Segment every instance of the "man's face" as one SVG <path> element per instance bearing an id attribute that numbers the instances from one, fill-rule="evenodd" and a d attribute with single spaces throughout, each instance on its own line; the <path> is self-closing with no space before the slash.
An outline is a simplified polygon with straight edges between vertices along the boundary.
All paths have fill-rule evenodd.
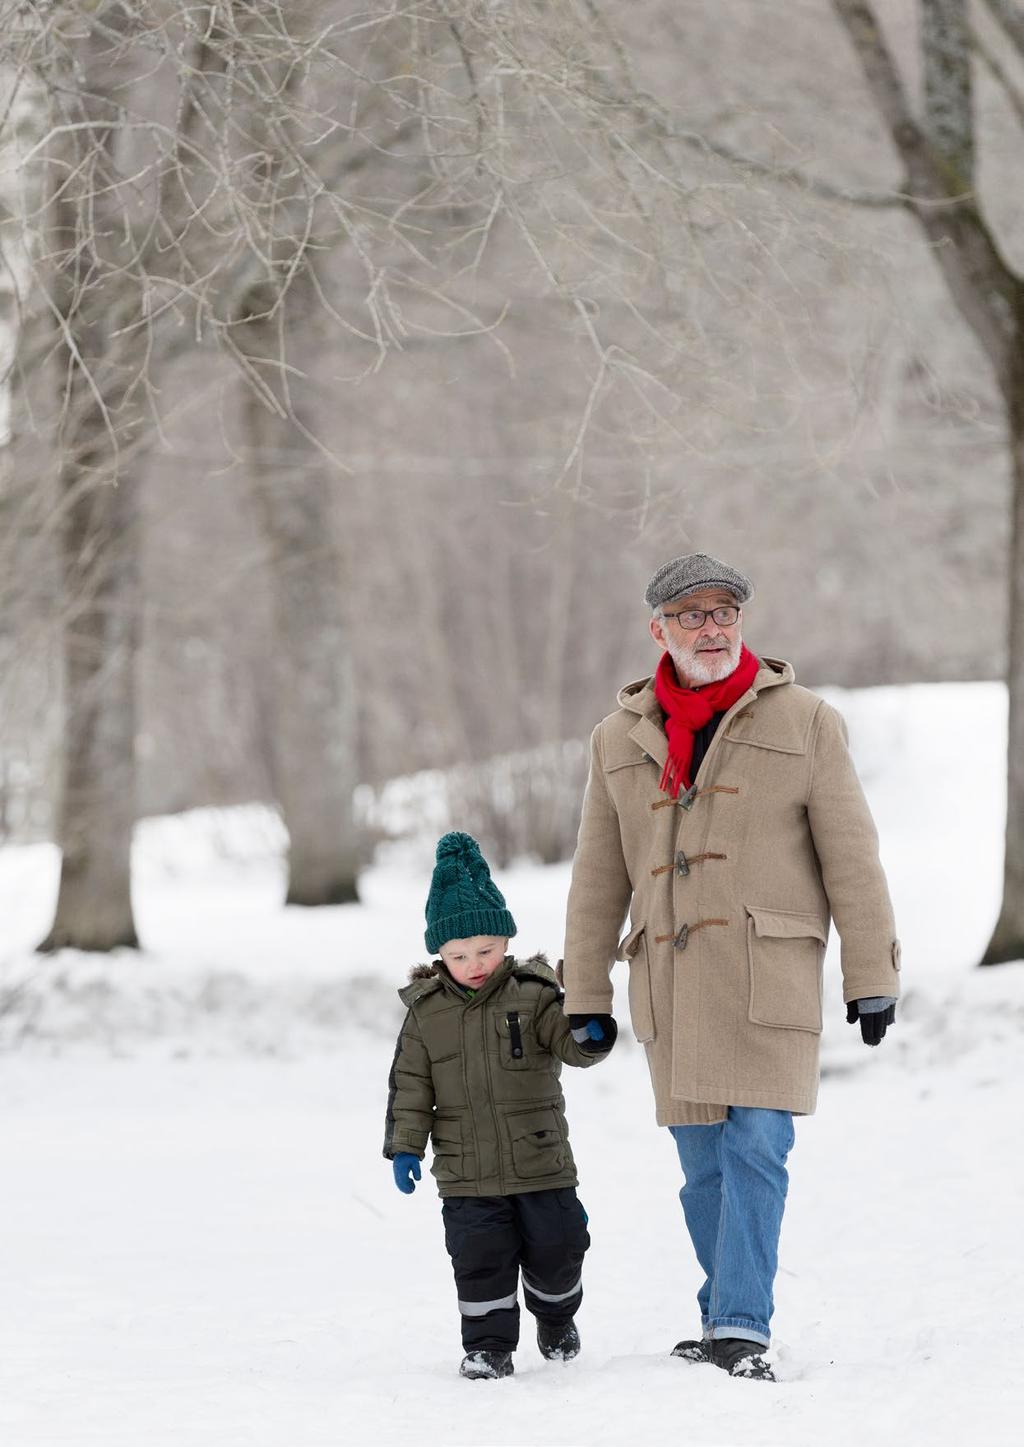
<path id="1" fill-rule="evenodd" d="M 742 611 L 738 612 L 736 621 L 729 625 L 717 624 L 710 615 L 711 610 L 720 607 L 737 607 L 736 598 L 724 589 L 711 589 L 691 594 L 663 606 L 664 617 L 652 617 L 650 624 L 651 636 L 672 658 L 681 682 L 691 688 L 722 680 L 730 675 L 738 665 L 741 647 Z M 691 630 L 685 629 L 676 617 L 700 611 L 708 613 L 700 627 Z"/>
<path id="2" fill-rule="evenodd" d="M 476 936 L 448 941 L 439 949 L 440 956 L 452 977 L 458 984 L 474 990 L 478 989 L 503 962 L 508 943 L 507 937 Z"/>

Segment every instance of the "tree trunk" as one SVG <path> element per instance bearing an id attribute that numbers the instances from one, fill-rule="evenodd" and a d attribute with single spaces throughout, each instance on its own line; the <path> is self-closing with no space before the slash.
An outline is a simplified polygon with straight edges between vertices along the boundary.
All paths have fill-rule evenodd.
<path id="1" fill-rule="evenodd" d="M 11 438 L 11 402 L 13 375 L 18 352 L 24 312 L 32 287 L 32 259 L 36 247 L 37 219 L 43 192 L 43 168 L 38 159 L 26 165 L 24 158 L 42 141 L 49 123 L 49 100 L 44 86 L 31 71 L 0 66 L 0 221 L 5 222 L 0 250 L 0 487 L 8 461 L 7 448 Z M 17 26 L 20 22 L 15 18 L 7 23 Z M 34 19 L 29 16 L 26 25 L 34 25 Z"/>
<path id="2" fill-rule="evenodd" d="M 1003 901 L 995 929 L 980 964 L 989 965 L 1024 959 L 1024 380 L 1022 376 L 1018 405 L 1011 416 L 1013 459 L 1013 494 L 1010 554 L 1010 599 L 1008 681 L 1009 703 L 1008 740 L 1008 789 Z"/>
<path id="3" fill-rule="evenodd" d="M 233 338 L 279 403 L 277 412 L 249 386 L 245 403 L 251 473 L 271 554 L 271 578 L 274 625 L 271 775 L 290 841 L 287 903 L 327 906 L 357 900 L 358 849 L 353 818 L 353 793 L 357 781 L 356 720 L 348 630 L 344 613 L 340 555 L 334 539 L 331 467 L 312 439 L 314 423 L 300 397 L 290 395 L 281 365 L 284 345 L 314 320 L 315 292 L 312 276 L 304 264 L 293 278 L 285 297 L 286 325 L 259 315 L 269 302 L 265 293 L 253 296 L 249 309 L 252 318 L 234 329 Z"/>
<path id="4" fill-rule="evenodd" d="M 64 743 L 57 837 L 63 855 L 59 891 L 53 927 L 39 948 L 48 951 L 66 947 L 100 951 L 137 946 L 130 891 L 130 844 L 135 815 L 135 672 L 139 627 L 139 581 L 137 567 L 137 498 L 134 480 L 115 477 L 109 424 L 78 369 L 71 382 L 71 412 L 77 418 L 75 447 L 65 453 L 61 469 L 61 491 L 67 511 L 61 539 L 64 582 Z M 129 430 L 119 423 L 119 441 L 130 445 Z"/>
<path id="5" fill-rule="evenodd" d="M 137 481 L 141 455 L 153 430 L 144 409 L 148 337 L 136 325 L 143 312 L 143 287 L 131 262 L 118 269 L 116 259 L 132 253 L 131 240 L 124 240 L 121 200 L 104 181 L 115 132 L 97 122 L 95 131 L 73 136 L 56 175 L 76 174 L 76 184 L 62 184 L 52 208 L 49 246 L 54 262 L 52 299 L 60 324 L 64 377 L 59 406 L 63 421 L 58 436 L 64 725 L 56 837 L 63 856 L 54 924 L 39 948 L 47 952 L 65 947 L 101 951 L 137 946 L 130 891 L 130 848 L 135 815 L 136 664 L 140 614 Z M 98 116 L 105 109 L 104 90 L 117 94 L 117 72 L 108 67 L 88 97 Z M 69 238 L 84 238 L 80 252 L 69 246 Z M 101 248 L 109 246 L 115 261 L 111 265 Z"/>
<path id="6" fill-rule="evenodd" d="M 527 848 L 536 851 L 543 863 L 555 863 L 563 860 L 574 841 L 565 834 L 564 786 L 560 765 L 560 747 L 565 739 L 566 676 L 571 652 L 577 645 L 577 623 L 571 610 L 580 548 L 580 505 L 570 493 L 561 491 L 553 506 L 552 541 L 558 560 L 547 599 L 544 650 L 542 657 L 543 713 L 539 742 L 552 748 L 552 771 L 532 821 L 534 836 L 527 840 Z"/>
<path id="7" fill-rule="evenodd" d="M 974 122 L 971 104 L 969 32 L 965 0 L 922 0 L 921 59 L 924 76 L 925 130 L 912 117 L 896 67 L 885 45 L 871 5 L 864 0 L 833 0 L 833 7 L 856 52 L 873 99 L 906 168 L 905 191 L 914 198 L 908 206 L 926 236 L 954 303 L 987 355 L 1004 402 L 1012 472 L 1010 587 L 1008 784 L 1004 894 L 999 920 L 981 963 L 988 965 L 1024 958 L 1024 281 L 1004 258 L 973 189 Z"/>

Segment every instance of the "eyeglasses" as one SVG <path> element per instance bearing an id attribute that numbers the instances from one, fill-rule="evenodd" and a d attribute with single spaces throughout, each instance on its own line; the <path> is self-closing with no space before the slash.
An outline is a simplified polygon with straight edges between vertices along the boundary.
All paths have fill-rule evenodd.
<path id="1" fill-rule="evenodd" d="M 685 631 L 695 631 L 703 626 L 707 618 L 711 618 L 715 624 L 724 627 L 735 624 L 739 616 L 740 608 L 732 605 L 722 605 L 709 610 L 698 609 L 662 614 L 663 618 L 675 620 Z"/>

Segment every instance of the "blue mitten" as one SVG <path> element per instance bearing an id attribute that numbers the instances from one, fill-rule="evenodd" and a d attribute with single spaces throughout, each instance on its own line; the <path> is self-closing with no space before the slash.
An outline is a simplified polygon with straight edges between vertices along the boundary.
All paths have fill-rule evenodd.
<path id="1" fill-rule="evenodd" d="M 415 1189 L 415 1182 L 421 1179 L 420 1159 L 412 1153 L 399 1153 L 392 1160 L 394 1178 L 397 1188 L 404 1194 L 411 1194 Z"/>

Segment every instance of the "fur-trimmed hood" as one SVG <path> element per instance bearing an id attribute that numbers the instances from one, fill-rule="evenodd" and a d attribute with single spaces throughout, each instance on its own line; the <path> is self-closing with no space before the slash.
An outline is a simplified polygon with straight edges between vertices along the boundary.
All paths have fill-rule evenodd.
<path id="1" fill-rule="evenodd" d="M 417 981 L 430 979 L 432 976 L 439 975 L 445 968 L 442 960 L 436 959 L 429 964 L 421 963 L 412 967 L 409 973 L 409 982 L 413 983 Z M 519 965 L 533 966 L 540 965 L 548 968 L 548 958 L 544 952 L 537 952 Z"/>

